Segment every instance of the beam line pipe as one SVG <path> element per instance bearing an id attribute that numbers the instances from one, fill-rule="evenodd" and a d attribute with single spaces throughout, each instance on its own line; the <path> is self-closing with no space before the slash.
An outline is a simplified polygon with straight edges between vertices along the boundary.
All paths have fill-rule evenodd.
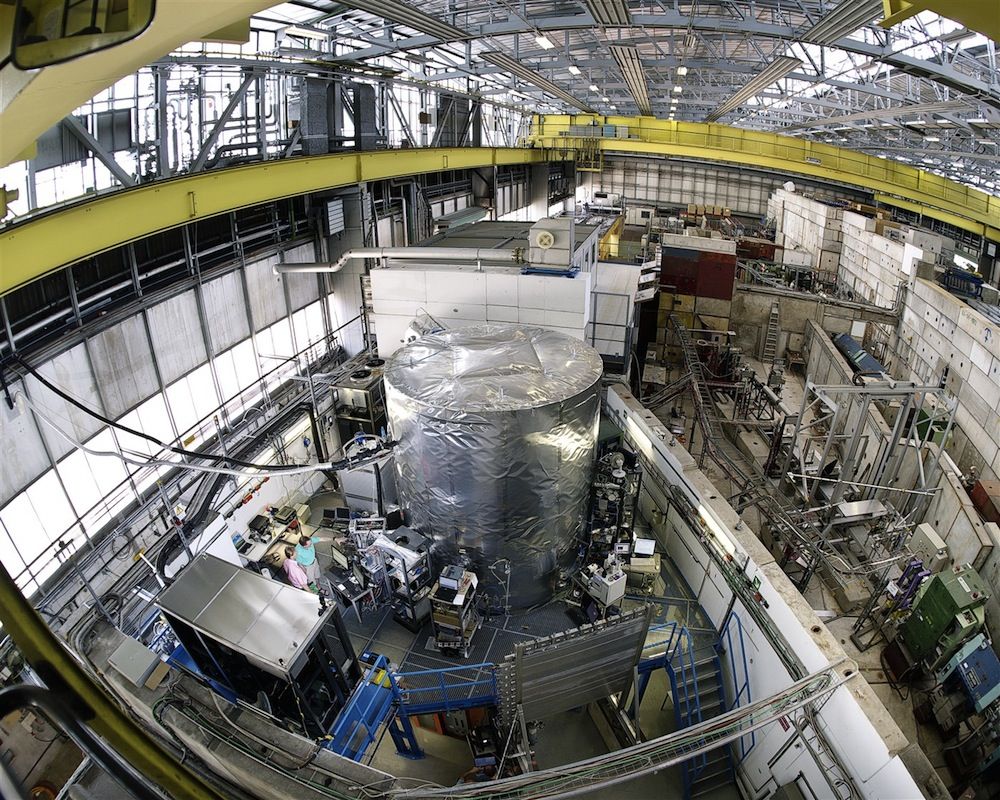
<path id="1" fill-rule="evenodd" d="M 277 274 L 295 273 L 338 272 L 351 260 L 374 258 L 397 258 L 410 260 L 461 261 L 520 264 L 525 263 L 524 248 L 503 249 L 487 248 L 419 247 L 375 247 L 373 248 L 356 248 L 346 251 L 333 263 L 319 262 L 285 263 L 275 265 L 274 270 Z"/>

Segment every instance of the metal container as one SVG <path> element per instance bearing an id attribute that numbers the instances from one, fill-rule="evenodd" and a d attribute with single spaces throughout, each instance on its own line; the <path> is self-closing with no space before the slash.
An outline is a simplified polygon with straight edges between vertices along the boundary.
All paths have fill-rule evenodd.
<path id="1" fill-rule="evenodd" d="M 433 540 L 436 564 L 466 563 L 480 575 L 481 589 L 511 608 L 530 607 L 551 597 L 559 569 L 574 561 L 576 538 L 585 517 L 596 445 L 602 363 L 599 354 L 584 342 L 549 330 L 512 325 L 485 324 L 426 336 L 396 352 L 385 367 L 385 382 L 388 416 L 396 448 L 397 488 L 410 525 Z"/>

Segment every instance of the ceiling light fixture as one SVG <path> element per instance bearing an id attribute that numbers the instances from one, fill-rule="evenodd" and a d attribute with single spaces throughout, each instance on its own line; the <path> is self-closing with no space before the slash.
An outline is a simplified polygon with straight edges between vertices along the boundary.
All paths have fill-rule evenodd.
<path id="1" fill-rule="evenodd" d="M 540 34 L 534 37 L 537 44 L 544 50 L 554 49 L 556 45 L 544 35 Z"/>
<path id="2" fill-rule="evenodd" d="M 966 110 L 968 106 L 964 101 L 943 101 L 939 102 L 893 106 L 880 109 L 875 109 L 843 115 L 833 116 L 791 125 L 782 131 L 801 130 L 854 121 L 878 119 L 897 119 L 916 114 L 928 114 L 946 112 L 957 112 Z M 890 122 L 886 127 L 895 127 Z"/>
<path id="3" fill-rule="evenodd" d="M 842 38 L 858 30 L 881 16 L 883 11 L 883 0 L 842 0 L 833 10 L 817 22 L 795 37 L 799 40 L 821 45 L 832 45 Z"/>
<path id="4" fill-rule="evenodd" d="M 548 79 L 523 64 L 509 55 L 499 51 L 491 51 L 479 54 L 482 59 L 499 67 L 520 78 L 526 82 L 562 100 L 569 105 L 587 113 L 593 113 L 594 109 L 588 104 L 579 100 L 569 93 Z"/>
<path id="5" fill-rule="evenodd" d="M 363 10 L 384 19 L 404 25 L 417 31 L 433 36 L 442 41 L 456 41 L 474 38 L 472 34 L 457 27 L 444 22 L 433 16 L 401 2 L 388 3 L 383 0 L 350 0 L 346 4 L 353 8 Z"/>
<path id="6" fill-rule="evenodd" d="M 675 85 L 673 88 L 673 93 L 677 94 L 681 93 L 683 91 L 683 87 L 679 85 Z"/>
<path id="7" fill-rule="evenodd" d="M 769 86 L 773 84 L 801 65 L 801 61 L 795 57 L 782 56 L 772 62 L 754 77 L 741 89 L 707 116 L 706 121 L 715 122 L 725 115 L 739 108 L 746 100 L 757 95 Z"/>
<path id="8" fill-rule="evenodd" d="M 676 70 L 678 76 L 681 77 L 686 76 L 688 72 L 688 67 L 681 65 Z"/>
<path id="9" fill-rule="evenodd" d="M 601 26 L 622 27 L 631 25 L 632 19 L 626 0 L 586 0 L 586 4 L 596 23 Z"/>
<path id="10" fill-rule="evenodd" d="M 570 65 L 568 68 L 569 72 L 574 75 L 580 75 L 581 73 L 580 68 L 574 65 Z"/>
<path id="11" fill-rule="evenodd" d="M 612 45 L 610 49 L 638 108 L 640 115 L 648 116 L 652 114 L 644 70 L 636 47 L 628 45 Z"/>
<path id="12" fill-rule="evenodd" d="M 333 33 L 333 31 L 323 31 L 316 29 L 311 29 L 293 25 L 282 29 L 286 35 L 322 41 L 326 41 Z"/>
<path id="13" fill-rule="evenodd" d="M 597 92 L 599 91 L 599 87 L 595 84 L 590 84 L 588 88 L 589 88 L 590 91 Z"/>
<path id="14" fill-rule="evenodd" d="M 928 142 L 939 142 L 941 141 L 940 137 L 929 135 L 925 135 L 924 140 Z"/>

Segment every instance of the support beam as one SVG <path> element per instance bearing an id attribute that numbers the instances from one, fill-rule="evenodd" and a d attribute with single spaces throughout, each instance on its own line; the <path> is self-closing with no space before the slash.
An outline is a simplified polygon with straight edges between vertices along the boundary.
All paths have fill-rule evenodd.
<path id="1" fill-rule="evenodd" d="M 72 134 L 102 163 L 123 186 L 129 187 L 135 185 L 135 179 L 124 170 L 117 162 L 111 152 L 107 151 L 85 127 L 76 116 L 70 115 L 63 120 Z"/>
<path id="2" fill-rule="evenodd" d="M 236 109 L 242 101 L 256 78 L 255 74 L 251 72 L 244 79 L 215 123 L 209 135 L 191 166 L 190 171 L 197 172 L 203 169 L 209 154 L 216 144 L 226 124 L 231 118 Z"/>

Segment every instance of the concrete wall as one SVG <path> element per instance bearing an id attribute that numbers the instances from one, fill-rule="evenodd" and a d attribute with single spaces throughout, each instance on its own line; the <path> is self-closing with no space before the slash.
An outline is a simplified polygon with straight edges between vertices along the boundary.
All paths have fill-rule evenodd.
<path id="1" fill-rule="evenodd" d="M 897 377 L 937 385 L 943 378 L 945 387 L 960 400 L 956 420 L 958 428 L 945 448 L 964 474 L 974 465 L 982 477 L 996 479 L 1000 474 L 1000 327 L 956 297 L 930 281 L 917 278 L 910 284 L 895 342 L 894 371 Z"/>
<path id="2" fill-rule="evenodd" d="M 731 327 L 736 333 L 736 344 L 751 356 L 758 357 L 762 351 L 771 307 L 773 303 L 778 302 L 780 330 L 777 354 L 782 357 L 786 348 L 802 351 L 808 321 L 812 321 L 828 333 L 850 333 L 855 322 L 870 321 L 885 324 L 895 324 L 895 317 L 854 303 L 837 301 L 796 292 L 757 286 L 739 285 L 734 296 L 731 311 Z"/>

